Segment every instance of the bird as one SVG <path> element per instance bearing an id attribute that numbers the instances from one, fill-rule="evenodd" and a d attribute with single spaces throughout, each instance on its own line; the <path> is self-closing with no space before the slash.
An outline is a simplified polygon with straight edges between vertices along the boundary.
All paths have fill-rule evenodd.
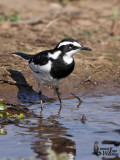
<path id="1" fill-rule="evenodd" d="M 38 86 L 38 94 L 40 99 L 41 107 L 43 107 L 42 96 L 42 91 L 41 86 L 43 85 L 52 86 L 54 89 L 57 95 L 57 96 L 61 106 L 62 105 L 62 101 L 60 95 L 59 88 L 59 84 L 68 76 L 73 72 L 75 65 L 75 61 L 73 56 L 78 52 L 82 50 L 91 51 L 92 49 L 85 46 L 83 44 L 76 40 L 70 38 L 66 38 L 66 39 L 61 40 L 53 49 L 42 51 L 36 54 L 32 55 L 24 53 L 18 52 L 16 52 L 12 53 L 12 55 L 20 57 L 28 61 L 29 66 L 33 72 L 33 74 L 37 82 Z"/>

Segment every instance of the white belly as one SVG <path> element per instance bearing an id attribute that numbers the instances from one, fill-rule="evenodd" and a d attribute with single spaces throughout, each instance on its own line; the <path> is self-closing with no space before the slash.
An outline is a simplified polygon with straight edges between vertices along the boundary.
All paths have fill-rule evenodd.
<path id="1" fill-rule="evenodd" d="M 41 66 L 37 65 L 36 66 L 33 62 L 29 64 L 30 68 L 33 70 L 33 74 L 37 81 L 38 82 L 46 85 L 53 86 L 58 85 L 61 81 L 62 83 L 63 79 L 58 80 L 53 78 L 50 74 L 51 67 L 52 63 L 50 60 L 46 65 Z"/>
<path id="2" fill-rule="evenodd" d="M 55 86 L 62 82 L 63 80 L 64 79 L 56 80 L 58 79 L 53 79 L 50 75 L 49 73 L 37 73 L 33 72 L 34 77 L 35 77 L 38 82 L 49 86 Z"/>

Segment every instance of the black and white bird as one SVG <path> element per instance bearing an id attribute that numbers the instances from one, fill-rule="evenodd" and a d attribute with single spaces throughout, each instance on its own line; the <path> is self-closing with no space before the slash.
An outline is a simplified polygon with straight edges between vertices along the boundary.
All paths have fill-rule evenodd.
<path id="1" fill-rule="evenodd" d="M 53 49 L 40 52 L 34 55 L 29 55 L 24 53 L 20 53 L 18 52 L 12 53 L 13 55 L 21 57 L 26 60 L 27 60 L 29 65 L 33 72 L 33 74 L 38 84 L 38 92 L 40 99 L 41 105 L 42 107 L 42 96 L 41 85 L 43 84 L 51 86 L 54 88 L 57 94 L 57 95 L 61 105 L 62 103 L 59 91 L 59 83 L 63 81 L 67 76 L 71 74 L 74 69 L 75 64 L 74 59 L 73 57 L 75 53 L 79 52 L 80 50 L 84 50 L 91 51 L 91 49 L 87 47 L 82 45 L 80 42 L 73 39 L 64 39 Z"/>

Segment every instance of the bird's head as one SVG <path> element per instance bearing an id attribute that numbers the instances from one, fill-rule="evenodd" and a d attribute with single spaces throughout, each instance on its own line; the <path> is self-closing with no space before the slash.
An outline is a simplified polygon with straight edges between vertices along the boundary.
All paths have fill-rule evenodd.
<path id="1" fill-rule="evenodd" d="M 61 50 L 64 55 L 71 57 L 73 57 L 73 55 L 81 50 L 84 50 L 91 51 L 91 49 L 87 47 L 82 45 L 80 42 L 73 39 L 65 39 L 61 41 L 56 47 L 56 49 Z"/>

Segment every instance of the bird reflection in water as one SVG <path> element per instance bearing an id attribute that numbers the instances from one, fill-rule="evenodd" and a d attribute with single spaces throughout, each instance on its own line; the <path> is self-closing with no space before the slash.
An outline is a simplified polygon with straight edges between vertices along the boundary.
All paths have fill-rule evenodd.
<path id="1" fill-rule="evenodd" d="M 30 135 L 31 148 L 33 152 L 37 154 L 36 157 L 37 158 L 46 158 L 47 154 L 47 151 L 50 149 L 54 150 L 57 154 L 63 153 L 67 153 L 69 157 L 71 157 L 73 160 L 76 154 L 75 142 L 72 139 L 72 135 L 68 134 L 67 133 L 67 128 L 65 127 L 56 120 L 50 117 L 46 119 L 45 119 L 42 117 L 37 118 L 39 116 L 34 114 L 34 117 L 31 118 L 29 122 L 28 120 L 24 121 L 24 123 L 23 127 L 26 131 L 25 134 L 19 132 L 18 134 L 21 134 L 21 136 L 24 136 L 23 139 L 27 136 L 27 140 Z M 34 122 L 33 120 L 34 118 Z"/>

